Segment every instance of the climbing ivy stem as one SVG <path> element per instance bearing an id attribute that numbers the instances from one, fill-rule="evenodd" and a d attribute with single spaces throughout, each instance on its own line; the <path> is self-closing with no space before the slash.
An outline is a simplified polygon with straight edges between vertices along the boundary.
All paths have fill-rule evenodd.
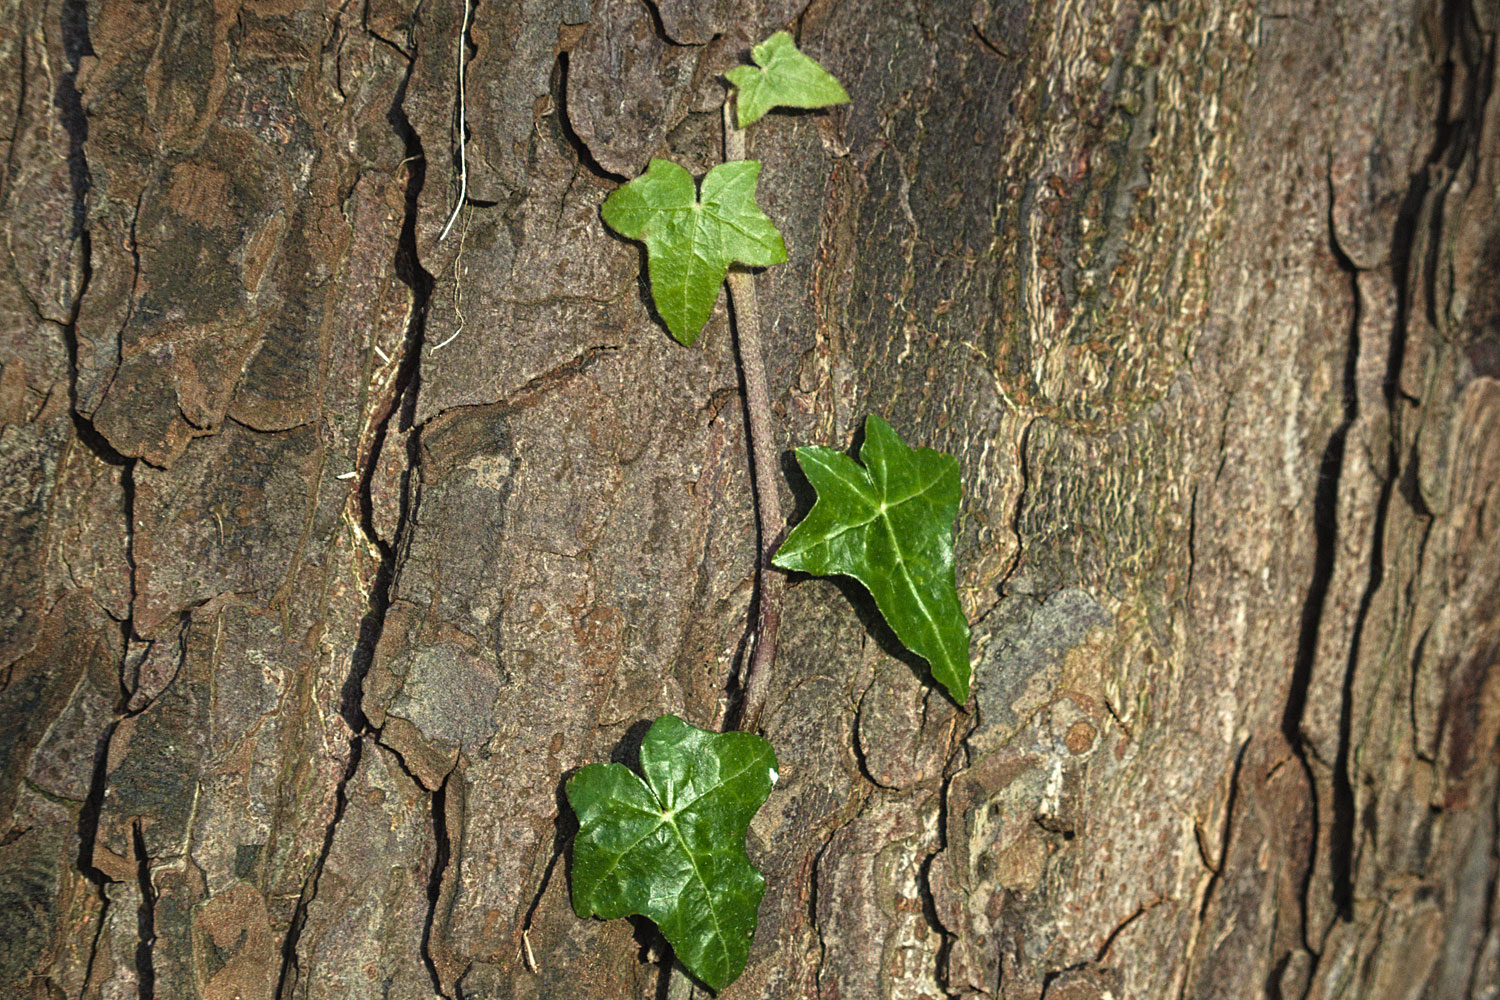
<path id="1" fill-rule="evenodd" d="M 780 540 L 782 522 L 777 485 L 775 450 L 772 433 L 770 404 L 759 332 L 759 320 L 753 273 L 731 270 L 728 277 L 737 347 L 744 386 L 759 534 L 757 565 L 759 612 L 754 644 L 741 684 L 742 700 L 739 729 L 753 732 L 766 699 L 766 683 L 774 662 L 783 582 L 782 575 L 771 568 L 770 560 Z"/>
<path id="2" fill-rule="evenodd" d="M 754 731 L 767 696 L 766 686 L 774 661 L 784 579 L 769 563 L 781 538 L 782 520 L 779 503 L 777 465 L 754 273 L 731 268 L 727 276 L 738 359 L 743 380 L 759 538 L 756 566 L 759 611 L 753 646 L 740 684 L 741 700 L 738 729 Z M 745 134 L 733 124 L 728 100 L 724 107 L 724 154 L 726 162 L 745 159 Z"/>

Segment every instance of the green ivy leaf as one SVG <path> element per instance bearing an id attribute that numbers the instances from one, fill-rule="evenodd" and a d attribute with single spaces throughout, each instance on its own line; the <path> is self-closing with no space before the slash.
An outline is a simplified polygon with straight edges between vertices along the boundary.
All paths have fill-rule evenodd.
<path id="1" fill-rule="evenodd" d="M 653 302 L 675 339 L 691 346 L 707 321 L 732 261 L 760 267 L 784 262 L 787 257 L 782 235 L 754 200 L 761 163 L 752 160 L 734 161 L 715 166 L 703 179 L 701 201 L 692 177 L 683 167 L 669 161 L 651 159 L 647 172 L 616 190 L 605 200 L 601 211 L 605 222 L 620 235 L 646 243 Z"/>
<path id="2" fill-rule="evenodd" d="M 904 645 L 927 660 L 936 679 L 960 705 L 967 701 L 970 675 L 969 649 L 970 631 L 956 594 L 952 528 L 961 497 L 959 466 L 954 457 L 928 448 L 908 448 L 886 421 L 872 414 L 867 420 L 860 455 L 864 468 L 840 452 L 819 445 L 797 448 L 797 460 L 818 494 L 811 512 L 791 532 L 772 561 L 777 567 L 819 575 L 845 574 L 859 580 L 870 592 L 883 616 Z"/>
<path id="3" fill-rule="evenodd" d="M 739 128 L 744 129 L 775 107 L 815 108 L 850 102 L 850 98 L 840 83 L 817 62 L 799 51 L 789 33 L 781 30 L 752 49 L 752 58 L 759 69 L 743 66 L 732 69 L 725 75 L 737 89 L 736 107 Z"/>
<path id="4" fill-rule="evenodd" d="M 658 717 L 643 741 L 640 758 L 645 780 L 622 764 L 588 765 L 567 782 L 566 793 L 581 825 L 573 847 L 572 900 L 576 914 L 612 919 L 632 914 L 647 916 L 657 924 L 684 966 L 716 992 L 734 980 L 744 969 L 764 887 L 763 877 L 750 863 L 743 845 L 749 824 L 777 779 L 777 756 L 767 741 L 747 732 L 715 733 L 693 727 L 673 715 Z"/>

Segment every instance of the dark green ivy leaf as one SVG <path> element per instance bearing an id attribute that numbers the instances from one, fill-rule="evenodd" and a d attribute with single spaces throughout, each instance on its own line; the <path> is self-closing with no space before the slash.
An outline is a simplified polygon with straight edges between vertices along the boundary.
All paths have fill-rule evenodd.
<path id="1" fill-rule="evenodd" d="M 851 99 L 839 82 L 818 63 L 798 50 L 791 35 L 784 30 L 752 48 L 752 58 L 758 69 L 742 65 L 731 70 L 725 75 L 737 89 L 736 108 L 739 128 L 744 129 L 774 107 L 815 108 L 845 103 Z"/>
<path id="2" fill-rule="evenodd" d="M 612 919 L 634 914 L 651 918 L 674 948 L 679 962 L 716 992 L 734 980 L 744 969 L 765 881 L 749 861 L 743 845 L 750 821 L 778 778 L 775 752 L 767 741 L 751 733 L 716 733 L 698 729 L 669 714 L 656 719 L 643 741 L 640 758 L 645 780 L 620 763 L 582 767 L 568 782 L 565 791 L 581 825 L 573 846 L 572 899 L 576 914 Z"/>
<path id="3" fill-rule="evenodd" d="M 953 457 L 928 448 L 908 448 L 886 421 L 872 414 L 867 420 L 860 456 L 863 467 L 842 453 L 818 445 L 797 448 L 797 460 L 818 494 L 811 512 L 791 532 L 772 561 L 777 567 L 819 575 L 842 574 L 856 578 L 869 590 L 886 621 L 904 645 L 927 660 L 936 679 L 960 705 L 967 701 L 970 675 L 969 628 L 956 594 L 952 528 L 962 494 L 958 463 Z"/>
<path id="4" fill-rule="evenodd" d="M 732 261 L 756 267 L 785 262 L 787 254 L 781 233 L 755 202 L 755 190 L 761 164 L 752 160 L 733 161 L 715 166 L 703 179 L 701 199 L 691 174 L 674 162 L 652 159 L 646 173 L 619 188 L 606 199 L 601 210 L 604 221 L 620 235 L 646 243 L 652 297 L 658 311 L 676 340 L 691 346 L 708 320 Z"/>

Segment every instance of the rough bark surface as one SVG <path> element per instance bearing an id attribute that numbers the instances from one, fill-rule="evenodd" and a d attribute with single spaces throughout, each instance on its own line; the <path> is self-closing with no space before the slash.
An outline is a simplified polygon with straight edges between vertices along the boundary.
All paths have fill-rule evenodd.
<path id="1" fill-rule="evenodd" d="M 783 776 L 748 840 L 769 884 L 749 965 L 729 998 L 1494 998 L 1500 964 L 1500 129 L 1495 6 L 1487 0 L 756 0 L 471 0 L 414 0 L 0 0 L 0 187 L 6 238 L 0 292 L 0 991 L 35 998 L 650 998 L 669 991 L 660 941 L 645 924 L 577 920 L 567 902 L 565 776 L 612 756 L 664 710 L 705 725 L 719 714 L 748 631 L 757 538 L 738 379 L 722 302 L 694 350 L 673 343 L 649 310 L 639 248 L 608 233 L 597 208 L 619 181 L 664 154 L 701 173 L 717 160 L 724 71 L 771 30 L 789 25 L 854 97 L 847 109 L 769 116 L 749 134 L 765 208 L 786 233 L 791 262 L 757 278 L 780 443 L 846 445 L 869 410 L 963 463 L 959 588 L 974 631 L 975 695 L 959 709 L 898 651 L 867 600 L 832 581 L 792 580 L 763 724 Z M 459 69 L 462 65 L 468 198 L 448 239 L 437 240 L 457 197 Z M 809 503 L 793 474 L 786 509 Z"/>

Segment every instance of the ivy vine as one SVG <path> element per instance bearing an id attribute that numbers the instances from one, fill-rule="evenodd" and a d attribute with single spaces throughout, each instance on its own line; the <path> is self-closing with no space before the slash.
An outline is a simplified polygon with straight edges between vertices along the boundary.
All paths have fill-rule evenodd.
<path id="1" fill-rule="evenodd" d="M 667 714 L 654 721 L 641 746 L 642 776 L 619 764 L 584 766 L 567 782 L 566 793 L 581 825 L 573 846 L 572 900 L 580 917 L 646 916 L 656 923 L 686 970 L 716 992 L 731 983 L 745 967 L 765 882 L 743 850 L 748 825 L 778 779 L 776 754 L 767 741 L 749 731 L 757 726 L 774 657 L 783 577 L 770 568 L 856 578 L 866 587 L 899 640 L 930 663 L 934 677 L 960 705 L 968 699 L 970 634 L 954 588 L 953 530 L 961 493 L 957 460 L 928 448 L 909 448 L 883 419 L 869 416 L 859 463 L 825 446 L 798 447 L 797 459 L 818 494 L 817 504 L 777 549 L 783 526 L 753 273 L 742 269 L 770 267 L 788 259 L 782 235 L 754 197 L 762 164 L 744 157 L 744 128 L 777 107 L 822 108 L 850 100 L 841 84 L 782 31 L 752 49 L 753 66 L 736 67 L 726 75 L 734 89 L 724 108 L 725 159 L 697 184 L 686 168 L 654 158 L 645 173 L 615 190 L 602 205 L 602 220 L 619 234 L 645 244 L 652 302 L 671 335 L 686 347 L 695 343 L 728 281 L 739 365 L 744 376 L 759 537 L 757 572 L 759 616 L 730 721 L 740 732 L 711 733 Z M 739 127 L 730 121 L 732 99 Z"/>

